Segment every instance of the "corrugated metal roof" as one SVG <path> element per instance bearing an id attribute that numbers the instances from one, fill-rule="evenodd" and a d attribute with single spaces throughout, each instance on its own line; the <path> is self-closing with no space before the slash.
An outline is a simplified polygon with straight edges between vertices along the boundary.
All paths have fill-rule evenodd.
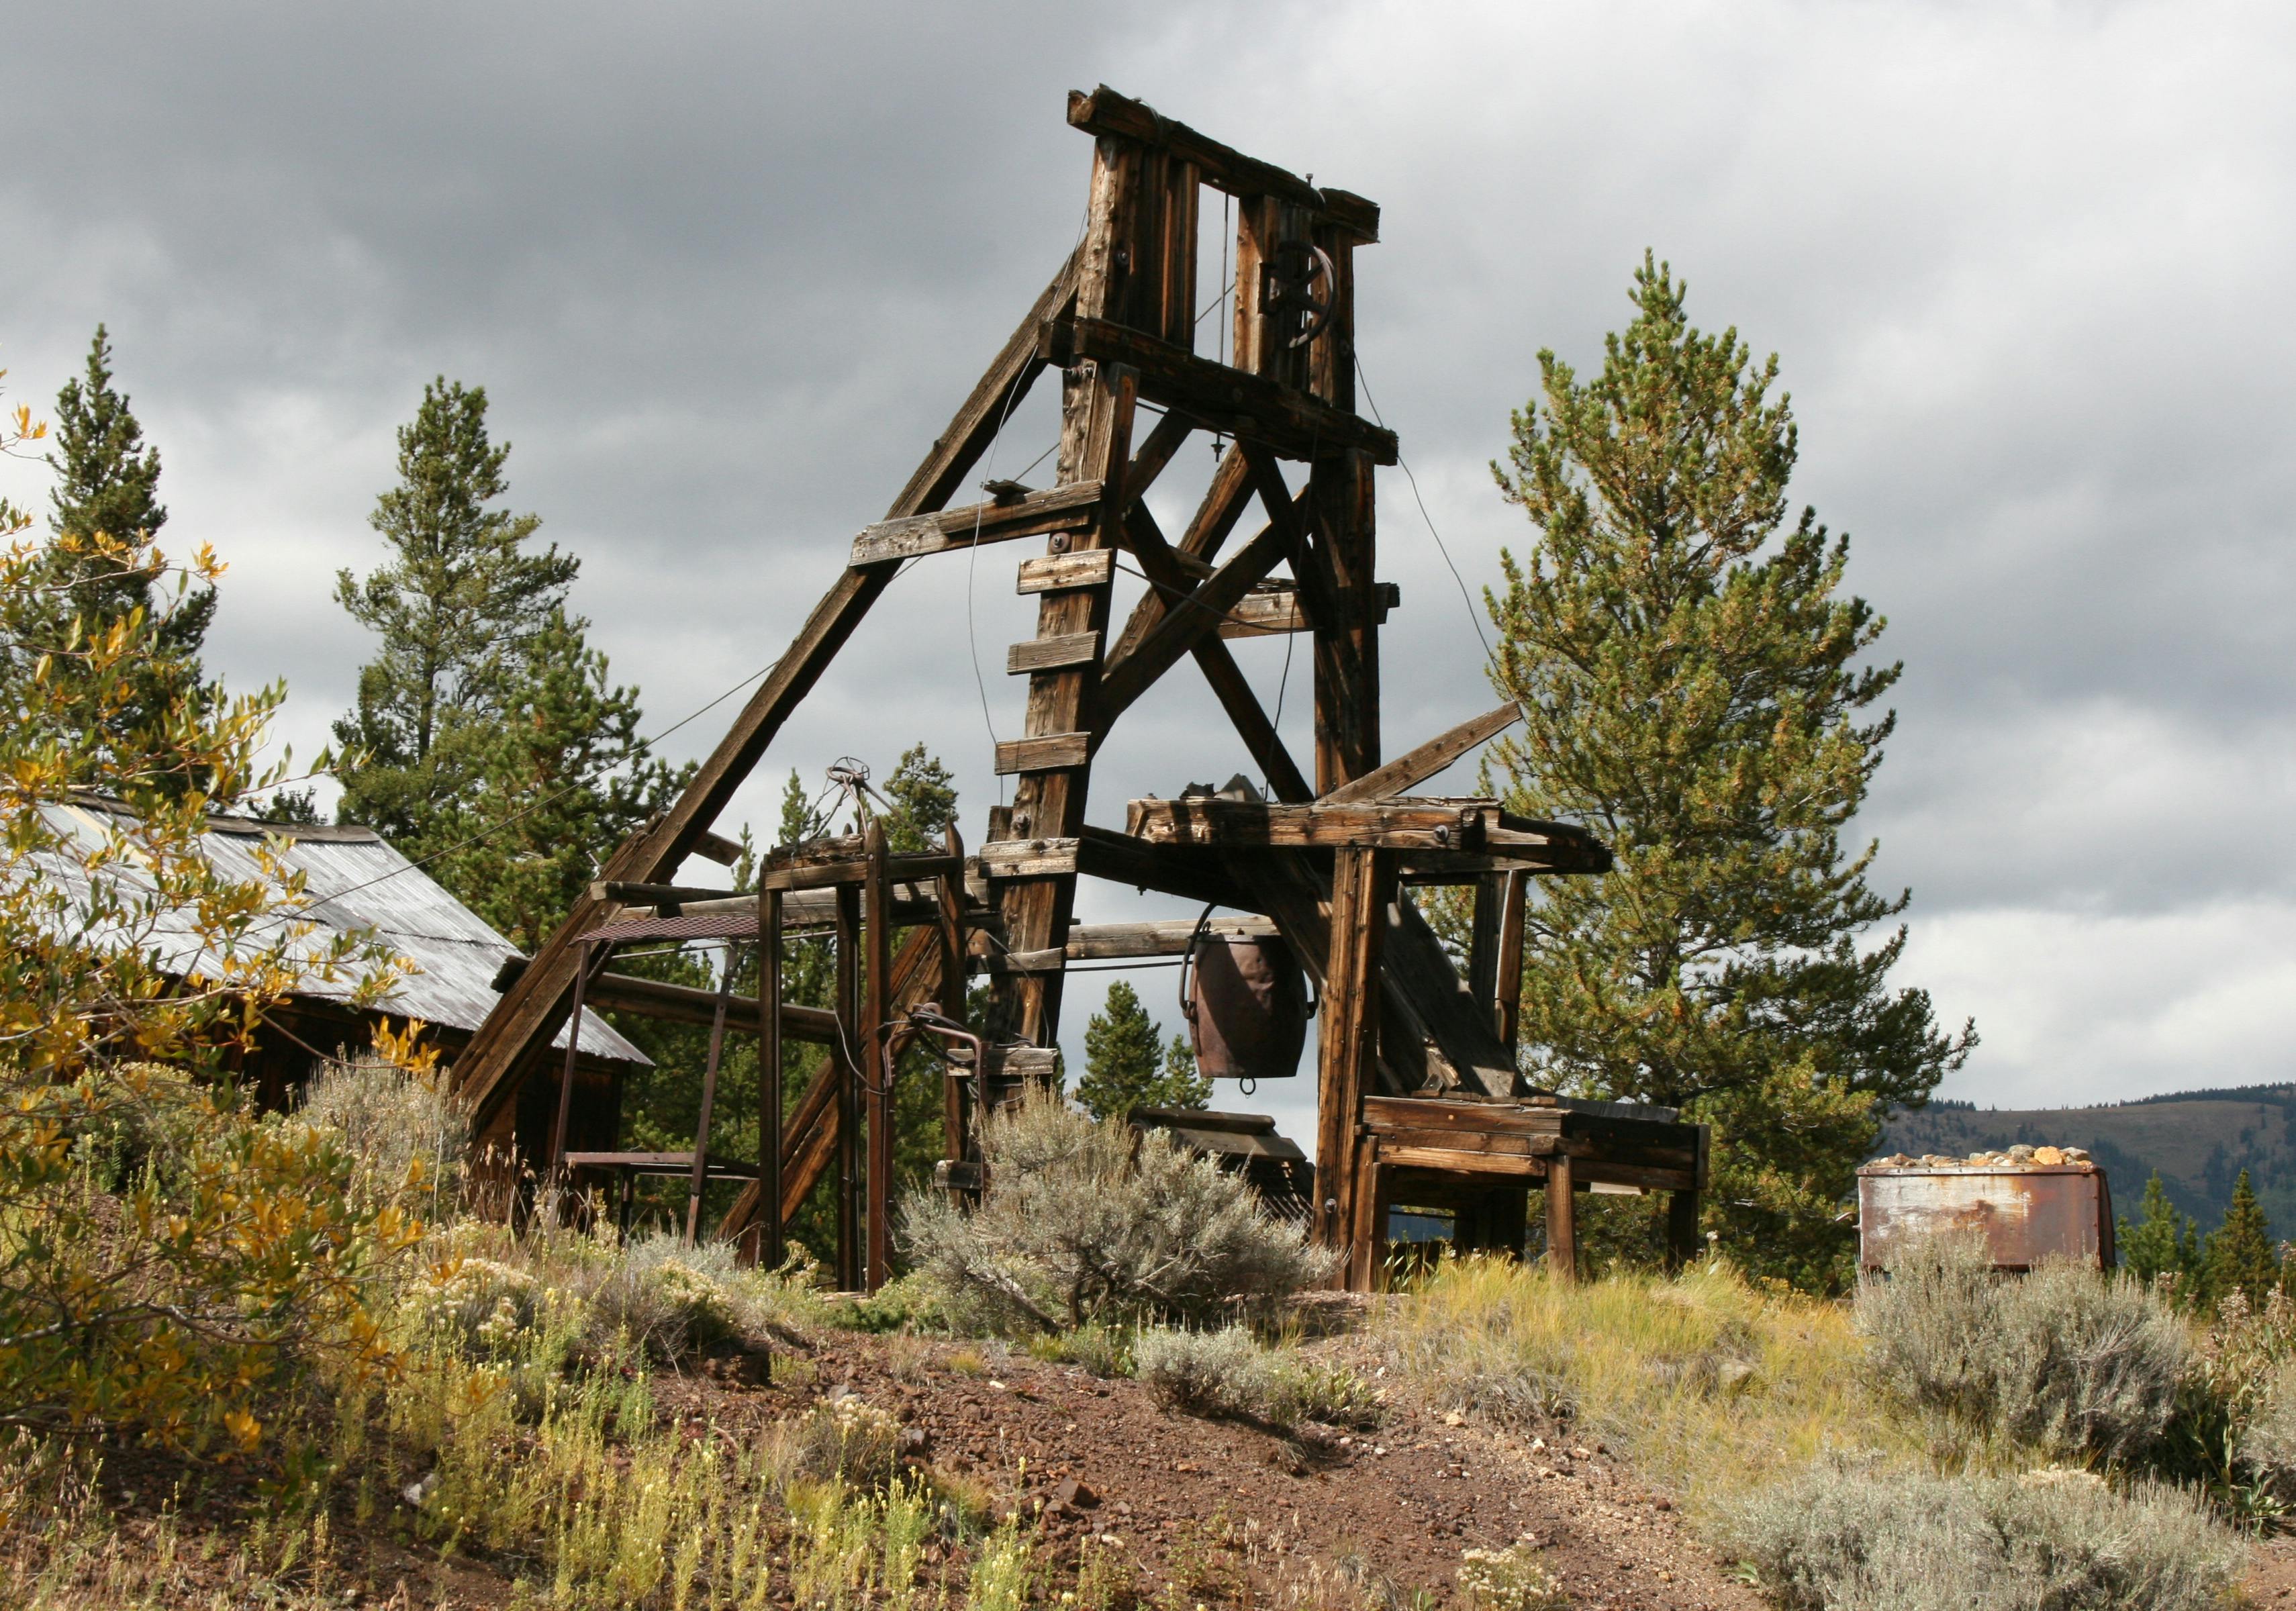
<path id="1" fill-rule="evenodd" d="M 336 933 L 369 931 L 416 967 L 383 1003 L 389 1012 L 466 1032 L 475 1031 L 499 999 L 490 982 L 505 959 L 520 954 L 513 946 L 373 831 L 360 827 L 284 824 L 217 815 L 201 838 L 206 855 L 220 874 L 231 879 L 276 883 L 255 854 L 266 836 L 273 839 L 276 862 L 303 875 L 312 904 L 305 916 L 316 928 L 297 948 L 312 960 L 321 958 Z M 107 817 L 126 814 L 122 806 L 90 797 L 76 797 L 72 802 L 43 808 L 50 825 L 90 852 L 102 845 L 111 830 Z M 588 1055 L 645 1066 L 646 1055 L 587 1009 L 582 1016 L 581 1051 Z M 86 869 L 70 855 L 45 854 L 33 859 L 40 875 L 84 891 Z M 152 936 L 162 946 L 171 932 L 187 942 L 183 956 L 163 958 L 169 971 L 181 972 L 195 964 L 190 925 L 162 913 Z M 311 978 L 296 994 L 324 1000 L 348 999 L 352 981 Z M 133 866 L 115 863 L 109 875 L 128 884 L 136 877 Z M 567 1039 L 562 1028 L 554 1043 L 562 1050 Z"/>

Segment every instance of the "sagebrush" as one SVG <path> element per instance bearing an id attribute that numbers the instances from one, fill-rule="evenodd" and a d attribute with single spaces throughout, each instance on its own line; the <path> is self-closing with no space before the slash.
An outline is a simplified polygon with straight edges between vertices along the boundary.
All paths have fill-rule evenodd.
<path id="1" fill-rule="evenodd" d="M 2016 1477 L 1941 1476 L 1916 1470 L 1858 1469 L 1829 1464 L 1740 1503 L 1734 1517 L 1734 1542 L 1767 1591 L 1790 1611 L 2202 1611 L 2221 1605 L 2242 1569 L 2243 1554 L 2236 1541 L 2192 1494 L 2149 1483 L 2120 1492 L 2087 1470 L 2048 1468 Z"/>
<path id="2" fill-rule="evenodd" d="M 2155 1455 L 2165 1444 L 2192 1362 L 2193 1347 L 2183 1321 L 2143 1283 L 2066 1263 L 2046 1264 L 2021 1278 L 1996 1273 L 1985 1246 L 1972 1239 L 1938 1236 L 1916 1242 L 1891 1263 L 1887 1279 L 1864 1287 L 1857 1300 L 1858 1324 L 1869 1339 L 1868 1370 L 1882 1389 L 1935 1419 L 1947 1435 L 2025 1445 L 2059 1455 L 2125 1463 Z"/>
<path id="3" fill-rule="evenodd" d="M 1005 1334 L 1060 1331 L 1088 1324 L 1161 1321 L 1193 1324 L 1241 1310 L 1262 1309 L 1326 1278 L 1332 1259 L 1308 1243 L 1302 1231 L 1267 1214 L 1246 1183 L 1152 1132 L 1136 1137 L 1125 1124 L 1098 1124 L 1050 1092 L 1034 1092 L 982 1125 L 980 1144 L 989 1184 L 977 1206 L 931 1190 L 911 1193 L 903 1206 L 904 1245 L 954 1321 Z"/>

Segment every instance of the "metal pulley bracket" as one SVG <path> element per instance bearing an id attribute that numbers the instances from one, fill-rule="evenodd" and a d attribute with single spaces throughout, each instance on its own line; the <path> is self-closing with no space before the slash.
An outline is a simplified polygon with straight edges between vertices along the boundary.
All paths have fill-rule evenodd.
<path id="1" fill-rule="evenodd" d="M 1337 278 L 1334 262 L 1324 249 L 1308 241 L 1290 241 L 1280 242 L 1261 266 L 1262 308 L 1268 313 L 1297 315 L 1302 326 L 1283 343 L 1293 349 L 1308 344 L 1327 327 L 1337 303 Z"/>

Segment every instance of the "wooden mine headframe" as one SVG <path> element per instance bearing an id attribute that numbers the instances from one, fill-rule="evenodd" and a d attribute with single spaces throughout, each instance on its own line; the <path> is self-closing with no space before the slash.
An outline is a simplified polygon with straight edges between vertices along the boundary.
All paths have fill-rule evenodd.
<path id="1" fill-rule="evenodd" d="M 854 541 L 849 562 L 673 807 L 627 839 L 562 927 L 515 977 L 454 1070 L 476 1137 L 549 1159 L 706 1176 L 707 1157 L 569 1150 L 570 1073 L 556 1091 L 546 1050 L 576 1002 L 754 1028 L 763 1042 L 759 1165 L 723 1230 L 777 1259 L 780 1226 L 827 1171 L 840 1181 L 840 1274 L 849 1286 L 881 1281 L 889 1258 L 891 1106 L 875 1067 L 890 1034 L 929 1000 L 960 1013 L 969 971 L 992 976 L 990 1006 L 967 1082 L 948 1082 L 950 1152 L 961 1181 L 972 1108 L 1051 1071 L 1067 961 L 1178 951 L 1189 924 L 1071 925 L 1080 873 L 1264 914 L 1321 988 L 1316 1227 L 1330 1244 L 1350 1247 L 1349 1284 L 1374 1281 L 1387 1198 L 1456 1202 L 1500 1243 L 1529 1185 L 1546 1185 L 1552 1252 L 1569 1253 L 1570 1191 L 1591 1176 L 1675 1191 L 1677 1246 L 1693 1237 L 1704 1133 L 1666 1112 L 1567 1103 L 1527 1091 L 1515 1067 L 1513 1021 L 1527 878 L 1607 869 L 1609 853 L 1579 830 L 1513 818 L 1493 801 L 1411 798 L 1407 792 L 1516 718 L 1506 706 L 1382 765 L 1379 627 L 1392 595 L 1375 580 L 1374 468 L 1397 461 L 1395 436 L 1355 413 L 1355 253 L 1377 240 L 1377 206 L 1246 156 L 1105 88 L 1070 97 L 1068 122 L 1095 137 L 1085 234 L 887 511 Z M 997 745 L 996 770 L 1018 780 L 978 855 L 889 855 L 880 835 L 777 848 L 754 900 L 722 901 L 674 882 L 687 856 L 732 859 L 714 821 L 905 560 L 1034 536 L 1046 552 L 1020 564 L 1018 592 L 1039 596 L 1037 636 L 1012 649 L 1007 669 L 1029 680 L 1023 736 Z M 1135 800 L 1120 833 L 1085 821 L 1092 760 L 1123 713 L 1182 658 L 1195 660 L 1267 780 L 1273 801 Z M 685 928 L 761 946 L 761 989 L 753 1002 L 603 972 L 619 938 Z M 1292 759 L 1228 650 L 1223 634 L 1306 628 L 1312 636 L 1315 748 L 1311 775 Z M 1047 369 L 1062 382 L 1056 481 L 1040 492 L 998 485 L 988 503 L 949 505 L 1008 414 Z M 1234 199 L 1234 323 L 1228 362 L 1197 355 L 1199 198 L 1207 185 Z M 1142 498 L 1194 431 L 1230 438 L 1199 509 L 1175 541 Z M 780 937 L 806 923 L 837 934 L 837 1003 L 826 1013 L 779 1002 Z M 1463 982 L 1406 890 L 1415 883 L 1473 884 L 1478 895 L 1470 978 Z M 822 1041 L 828 1051 L 794 1113 L 779 1112 L 782 1037 Z M 1121 626 L 1110 619 L 1118 554 L 1150 585 Z M 1256 500 L 1265 521 L 1241 546 L 1230 543 Z"/>

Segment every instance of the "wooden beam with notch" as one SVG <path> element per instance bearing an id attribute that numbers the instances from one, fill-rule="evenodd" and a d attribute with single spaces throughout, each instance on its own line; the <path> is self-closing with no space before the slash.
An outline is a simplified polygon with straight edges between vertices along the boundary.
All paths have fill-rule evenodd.
<path id="1" fill-rule="evenodd" d="M 1290 459 L 1309 461 L 1326 452 L 1361 450 L 1374 464 L 1393 465 L 1398 448 L 1394 433 L 1291 387 L 1201 357 L 1153 336 L 1100 319 L 1081 318 L 1048 323 L 1041 353 L 1047 362 L 1066 365 L 1084 361 L 1126 365 L 1138 373 L 1141 397 L 1188 415 L 1206 429 L 1227 432 Z"/>
<path id="2" fill-rule="evenodd" d="M 1408 794 L 1413 788 L 1447 768 L 1470 751 L 1521 720 L 1521 708 L 1511 701 L 1454 727 L 1358 779 L 1330 791 L 1321 798 L 1326 803 L 1339 804 L 1381 799 Z"/>
<path id="3" fill-rule="evenodd" d="M 1274 196 L 1300 206 L 1350 231 L 1359 241 L 1376 241 L 1380 213 L 1376 204 L 1347 191 L 1314 185 L 1286 170 L 1248 155 L 1156 112 L 1152 108 L 1102 85 L 1090 93 L 1070 92 L 1067 117 L 1071 126 L 1090 134 L 1118 135 L 1169 151 L 1174 158 L 1194 166 L 1203 183 L 1235 196 Z"/>
<path id="4" fill-rule="evenodd" d="M 1093 523 L 1103 488 L 1099 481 L 1084 481 L 1030 493 L 1014 501 L 976 503 L 938 512 L 882 520 L 864 529 L 854 540 L 849 563 L 857 567 L 878 565 L 1027 536 L 1081 528 Z"/>

